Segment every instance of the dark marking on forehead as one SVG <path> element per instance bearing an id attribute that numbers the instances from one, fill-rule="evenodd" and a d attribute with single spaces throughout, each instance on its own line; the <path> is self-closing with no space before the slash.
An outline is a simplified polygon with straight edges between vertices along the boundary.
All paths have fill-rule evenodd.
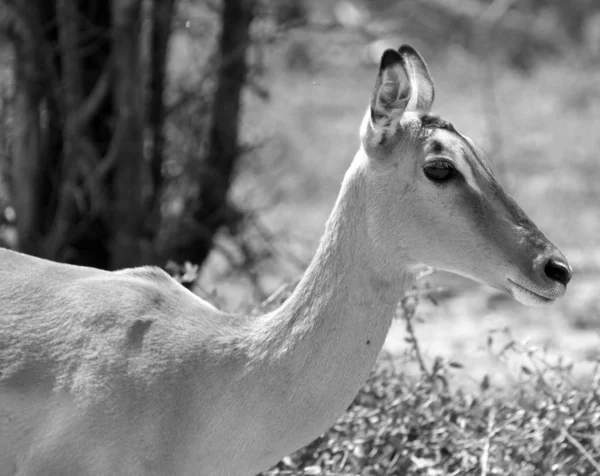
<path id="1" fill-rule="evenodd" d="M 441 129 L 455 134 L 462 144 L 462 150 L 465 158 L 470 157 L 474 163 L 480 167 L 487 175 L 492 175 L 492 172 L 482 153 L 474 147 L 470 140 L 460 133 L 456 129 L 450 122 L 438 116 L 425 114 L 420 117 L 421 121 L 421 134 L 426 137 L 429 136 L 434 129 Z M 434 153 L 441 153 L 444 145 L 434 139 L 428 147 Z M 468 165 L 472 163 L 467 160 Z"/>
<path id="2" fill-rule="evenodd" d="M 423 129 L 442 129 L 447 130 L 451 132 L 456 132 L 455 127 L 448 121 L 438 116 L 426 114 L 421 116 L 421 125 Z"/>
<path id="3" fill-rule="evenodd" d="M 429 146 L 429 150 L 433 153 L 435 154 L 439 154 L 443 152 L 444 148 L 443 144 L 439 141 L 437 140 L 433 140 Z"/>

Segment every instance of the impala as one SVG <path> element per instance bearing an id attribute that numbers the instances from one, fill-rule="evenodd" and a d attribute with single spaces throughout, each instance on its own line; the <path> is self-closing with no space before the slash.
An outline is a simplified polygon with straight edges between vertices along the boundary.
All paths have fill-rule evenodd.
<path id="1" fill-rule="evenodd" d="M 0 251 L 0 476 L 251 475 L 267 468 L 321 434 L 346 410 L 376 362 L 403 290 L 411 284 L 414 266 L 423 264 L 458 273 L 507 291 L 525 305 L 550 302 L 563 295 L 572 272 L 565 258 L 496 182 L 482 150 L 445 120 L 429 114 L 435 91 L 426 65 L 415 50 L 406 45 L 383 54 L 374 92 L 360 131 L 360 147 L 344 179 L 339 196 L 314 259 L 291 297 L 277 309 L 259 317 L 237 316 L 220 311 L 179 285 L 159 268 L 145 267 L 111 272 L 56 263 L 5 250 Z"/>

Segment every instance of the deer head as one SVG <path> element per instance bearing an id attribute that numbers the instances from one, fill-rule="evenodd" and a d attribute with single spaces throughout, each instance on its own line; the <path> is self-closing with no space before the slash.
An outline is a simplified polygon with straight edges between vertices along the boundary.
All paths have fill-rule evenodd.
<path id="1" fill-rule="evenodd" d="M 447 121 L 430 114 L 435 89 L 426 65 L 415 49 L 405 45 L 397 51 L 391 49 L 384 52 L 371 102 L 361 128 L 362 149 L 368 170 L 367 201 L 368 234 L 374 246 L 390 265 L 409 262 L 421 263 L 463 275 L 507 291 L 519 302 L 530 305 L 548 302 L 562 296 L 573 272 L 566 259 L 535 225 L 495 179 L 488 160 L 480 148 Z"/>

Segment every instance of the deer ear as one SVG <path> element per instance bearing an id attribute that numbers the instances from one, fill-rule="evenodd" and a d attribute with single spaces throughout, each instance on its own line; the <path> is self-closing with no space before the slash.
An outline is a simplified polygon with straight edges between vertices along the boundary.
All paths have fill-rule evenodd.
<path id="1" fill-rule="evenodd" d="M 430 111 L 434 98 L 434 86 L 428 69 L 425 62 L 415 49 L 408 45 L 403 45 L 399 48 L 398 52 L 402 60 L 402 64 L 407 75 L 411 90 L 410 99 L 405 110 L 416 112 L 423 114 Z"/>
<path id="2" fill-rule="evenodd" d="M 409 102 L 411 95 L 411 86 L 406 73 L 403 63 L 404 61 L 399 52 L 392 49 L 387 49 L 383 54 L 381 59 L 379 72 L 371 101 L 370 110 L 372 124 L 374 128 L 382 132 L 390 127 L 401 118 Z"/>

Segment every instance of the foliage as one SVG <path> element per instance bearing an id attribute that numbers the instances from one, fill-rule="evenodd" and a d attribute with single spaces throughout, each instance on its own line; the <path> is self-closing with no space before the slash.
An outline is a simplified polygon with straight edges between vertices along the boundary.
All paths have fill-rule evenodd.
<path id="1" fill-rule="evenodd" d="M 394 360 L 383 358 L 345 415 L 325 434 L 301 450 L 285 458 L 264 476 L 335 475 L 377 475 L 404 474 L 429 476 L 444 475 L 517 475 L 587 475 L 600 473 L 600 372 L 596 372 L 591 385 L 580 386 L 573 382 L 569 366 L 550 364 L 539 351 L 513 341 L 500 351 L 505 355 L 507 350 L 528 354 L 531 364 L 523 367 L 516 386 L 510 391 L 492 388 L 486 375 L 476 392 L 449 388 L 448 377 L 459 363 L 437 360 L 433 369 L 427 369 L 421 361 L 419 375 L 412 375 L 398 368 Z M 399 314 L 410 328 L 414 317 L 416 300 L 412 297 L 403 300 Z M 414 359 L 419 359 L 418 343 L 413 334 L 408 340 L 413 345 Z"/>

